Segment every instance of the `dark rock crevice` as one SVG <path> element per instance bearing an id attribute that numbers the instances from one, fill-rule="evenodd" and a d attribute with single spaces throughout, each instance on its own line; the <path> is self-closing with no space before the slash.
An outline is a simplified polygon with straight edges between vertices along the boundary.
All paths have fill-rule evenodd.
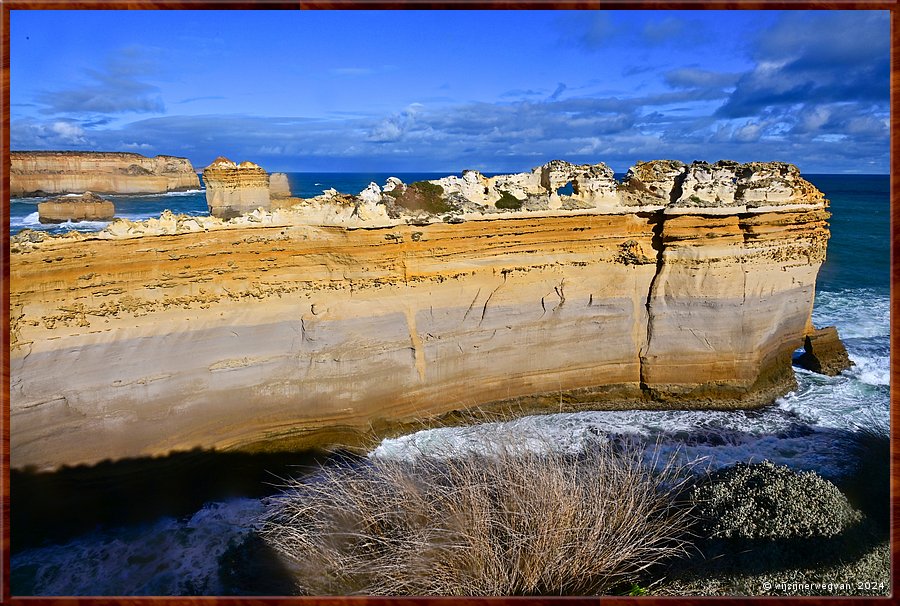
<path id="1" fill-rule="evenodd" d="M 653 236 L 651 242 L 653 249 L 656 253 L 656 271 L 650 282 L 645 303 L 647 318 L 645 342 L 639 353 L 640 373 L 640 388 L 644 394 L 650 396 L 650 389 L 645 377 L 646 360 L 653 334 L 653 321 L 652 298 L 664 264 L 664 241 L 663 232 L 665 220 L 664 210 L 661 210 L 648 215 L 648 222 L 652 226 Z"/>

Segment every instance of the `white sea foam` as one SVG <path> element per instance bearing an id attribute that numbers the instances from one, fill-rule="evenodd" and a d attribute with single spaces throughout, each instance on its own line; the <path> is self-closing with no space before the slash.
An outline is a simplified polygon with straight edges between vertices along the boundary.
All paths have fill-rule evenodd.
<path id="1" fill-rule="evenodd" d="M 42 225 L 39 220 L 39 212 L 33 212 L 24 217 L 17 221 L 11 218 L 10 227 L 31 227 L 31 228 Z"/>
<path id="2" fill-rule="evenodd" d="M 890 301 L 889 297 L 869 289 L 856 289 L 858 290 L 825 291 L 817 293 L 813 313 L 813 322 L 818 327 L 836 325 L 842 339 L 862 337 L 885 336 L 890 333 Z"/>
<path id="3" fill-rule="evenodd" d="M 189 189 L 191 190 L 166 192 L 166 193 L 161 195 L 168 196 L 189 196 L 198 194 L 205 193 L 205 189 Z"/>

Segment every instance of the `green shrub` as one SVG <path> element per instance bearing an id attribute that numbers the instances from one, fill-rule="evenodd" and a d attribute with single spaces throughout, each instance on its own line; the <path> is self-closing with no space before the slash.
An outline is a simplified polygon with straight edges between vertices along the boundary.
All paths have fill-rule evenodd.
<path id="1" fill-rule="evenodd" d="M 400 193 L 388 192 L 390 196 L 394 196 L 397 204 L 409 210 L 423 210 L 432 214 L 448 213 L 455 208 L 443 199 L 443 186 L 425 181 L 419 181 L 411 184 Z"/>
<path id="2" fill-rule="evenodd" d="M 631 580 L 647 566 L 683 551 L 685 530 L 689 524 L 688 510 L 674 507 L 672 496 L 678 485 L 678 470 L 670 465 L 659 471 L 644 463 L 640 449 L 602 444 L 575 457 L 556 451 L 536 452 L 516 446 L 511 437 L 507 443 L 485 445 L 490 455 L 465 452 L 446 453 L 444 459 L 420 455 L 413 461 L 375 457 L 353 464 L 328 467 L 305 481 L 293 481 L 286 492 L 273 500 L 260 530 L 264 540 L 287 559 L 299 592 L 310 594 L 451 595 L 554 595 L 603 593 Z"/>
<path id="3" fill-rule="evenodd" d="M 497 209 L 516 210 L 521 209 L 523 202 L 507 191 L 502 191 L 500 199 L 494 203 Z"/>

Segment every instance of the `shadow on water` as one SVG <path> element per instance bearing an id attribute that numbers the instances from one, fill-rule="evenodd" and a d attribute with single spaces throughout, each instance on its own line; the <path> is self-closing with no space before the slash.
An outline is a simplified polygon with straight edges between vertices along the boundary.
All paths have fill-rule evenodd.
<path id="1" fill-rule="evenodd" d="M 259 453 L 221 452 L 196 449 L 155 458 L 141 458 L 102 462 L 92 466 L 65 467 L 53 472 L 38 472 L 14 469 L 10 471 L 11 553 L 49 543 L 60 543 L 92 530 L 151 521 L 163 516 L 180 517 L 194 513 L 206 502 L 238 497 L 258 498 L 278 492 L 285 478 L 304 475 L 332 459 L 345 457 L 344 453 L 309 451 L 298 453 Z"/>
<path id="2" fill-rule="evenodd" d="M 63 469 L 50 473 L 11 469 L 11 554 L 33 547 L 64 542 L 94 530 L 150 522 L 164 516 L 181 517 L 193 514 L 208 502 L 237 497 L 257 498 L 280 492 L 285 478 L 308 475 L 322 465 L 355 459 L 346 452 L 259 453 L 217 452 L 198 449 L 162 457 L 126 460 Z M 831 538 L 733 542 L 703 539 L 696 545 L 701 552 L 673 567 L 671 573 L 715 575 L 728 571 L 759 572 L 783 569 L 813 561 L 820 565 L 858 556 L 888 535 L 890 520 L 890 444 L 887 435 L 874 431 L 811 427 L 798 422 L 778 433 L 777 437 L 808 439 L 814 432 L 819 443 L 834 445 L 852 461 L 853 473 L 834 481 L 866 518 L 861 526 Z M 227 595 L 289 595 L 294 593 L 290 571 L 258 536 L 251 532 L 217 558 L 218 575 Z M 753 443 L 762 436 L 738 430 L 695 428 L 687 431 L 665 432 L 660 437 L 663 442 L 716 448 Z M 13 588 L 17 595 L 29 594 L 33 580 L 23 572 Z"/>

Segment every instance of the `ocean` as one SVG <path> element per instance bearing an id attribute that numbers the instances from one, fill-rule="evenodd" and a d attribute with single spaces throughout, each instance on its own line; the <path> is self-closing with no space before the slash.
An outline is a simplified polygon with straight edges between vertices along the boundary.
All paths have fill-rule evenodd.
<path id="1" fill-rule="evenodd" d="M 513 431 L 522 444 L 552 445 L 574 451 L 597 437 L 634 436 L 687 461 L 702 457 L 705 466 L 715 468 L 738 462 L 769 460 L 800 470 L 812 470 L 837 481 L 851 472 L 849 452 L 856 432 L 863 428 L 886 430 L 889 426 L 890 324 L 890 203 L 888 175 L 812 175 L 804 175 L 831 199 L 831 235 L 827 258 L 818 277 L 813 319 L 817 328 L 835 324 L 856 366 L 836 377 L 825 377 L 797 368 L 798 388 L 766 408 L 753 411 L 644 411 L 584 412 L 530 416 L 502 423 L 427 430 L 381 442 L 369 456 L 410 457 L 416 452 L 484 448 L 491 436 Z M 290 459 L 244 462 L 252 468 L 241 486 L 209 487 L 190 469 L 208 469 L 195 462 L 177 480 L 192 499 L 179 499 L 179 487 L 154 481 L 169 471 L 145 474 L 118 468 L 105 480 L 76 481 L 77 477 L 26 478 L 13 473 L 11 497 L 12 522 L 11 583 L 12 595 L 217 595 L 226 591 L 219 573 L 220 557 L 251 531 L 268 495 L 274 493 L 292 469 Z M 207 213 L 203 190 L 154 196 L 113 196 L 118 216 L 136 220 L 156 216 L 164 209 L 195 215 Z M 135 505 L 134 515 L 80 516 L 81 525 L 63 524 L 55 531 L 40 529 L 39 503 L 54 502 L 65 513 L 67 500 L 95 489 L 90 482 L 104 485 L 93 504 L 75 500 L 72 506 L 83 513 L 102 501 L 121 514 L 119 503 Z M 382 185 L 389 174 L 288 174 L 294 196 L 311 197 L 330 187 L 355 194 L 372 181 Z M 37 222 L 36 199 L 13 199 L 11 205 L 11 233 L 27 228 L 55 232 L 101 229 L 106 223 L 41 225 Z M 395 174 L 407 183 L 442 174 Z"/>

